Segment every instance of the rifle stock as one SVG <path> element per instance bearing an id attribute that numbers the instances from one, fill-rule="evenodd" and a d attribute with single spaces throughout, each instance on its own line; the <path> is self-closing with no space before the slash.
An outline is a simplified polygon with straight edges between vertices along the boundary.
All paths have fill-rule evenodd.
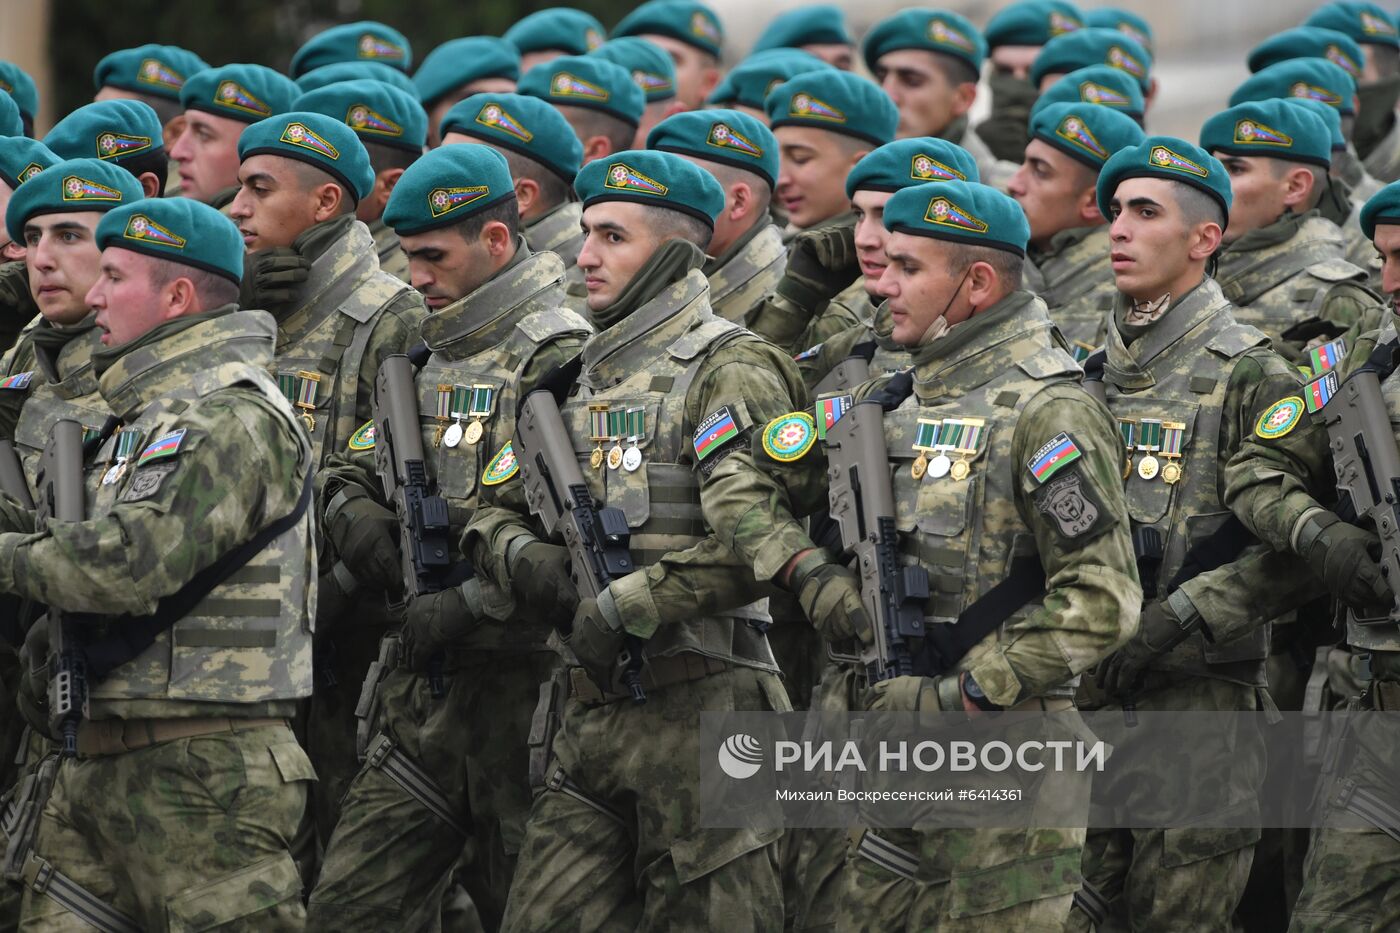
<path id="1" fill-rule="evenodd" d="M 88 693 L 86 656 L 69 614 L 50 606 L 47 613 L 50 657 L 54 659 L 52 676 L 49 682 L 49 726 L 61 741 L 61 755 L 75 758 L 78 724 L 87 715 Z M 83 427 L 79 422 L 65 419 L 54 424 L 50 441 L 43 454 L 41 473 L 43 480 L 43 506 L 50 520 L 60 522 L 81 522 L 86 517 L 83 477 Z"/>
<path id="2" fill-rule="evenodd" d="M 0 440 L 0 491 L 12 497 L 28 510 L 33 510 L 35 506 L 26 481 L 20 459 L 12 441 L 8 440 Z"/>

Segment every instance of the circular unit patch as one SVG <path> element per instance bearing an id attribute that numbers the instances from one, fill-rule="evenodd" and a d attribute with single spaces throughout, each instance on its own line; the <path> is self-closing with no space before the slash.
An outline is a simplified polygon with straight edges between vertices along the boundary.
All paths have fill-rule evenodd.
<path id="1" fill-rule="evenodd" d="M 792 412 L 770 422 L 764 432 L 762 441 L 765 452 L 776 461 L 789 462 L 800 458 L 810 450 L 816 439 L 816 431 L 814 418 L 805 412 Z"/>
<path id="2" fill-rule="evenodd" d="M 1276 402 L 1260 415 L 1255 427 L 1255 434 L 1264 439 L 1275 439 L 1286 435 L 1294 428 L 1301 418 L 1305 410 L 1303 398 L 1296 396 L 1290 396 Z"/>
<path id="3" fill-rule="evenodd" d="M 350 451 L 365 451 L 375 448 L 376 435 L 375 424 L 372 420 L 367 422 L 350 437 L 348 445 Z"/>
<path id="4" fill-rule="evenodd" d="M 483 485 L 496 485 L 504 482 L 514 476 L 518 470 L 519 465 L 513 450 L 511 442 L 507 442 L 504 446 L 488 463 L 483 473 L 482 480 Z"/>

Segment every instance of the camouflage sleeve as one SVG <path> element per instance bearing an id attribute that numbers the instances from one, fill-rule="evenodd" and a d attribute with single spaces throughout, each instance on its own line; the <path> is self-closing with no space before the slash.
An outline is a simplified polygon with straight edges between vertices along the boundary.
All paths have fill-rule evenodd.
<path id="1" fill-rule="evenodd" d="M 379 367 L 388 356 L 406 353 L 417 339 L 421 320 L 428 314 L 421 296 L 415 291 L 409 290 L 393 300 L 375 321 L 357 376 L 356 405 L 356 427 L 372 418 L 375 387 Z M 344 448 L 350 438 L 328 438 L 326 442 L 328 451 L 338 451 Z"/>
<path id="2" fill-rule="evenodd" d="M 1201 616 L 1212 638 L 1217 642 L 1228 641 L 1246 634 L 1263 624 L 1327 594 L 1326 588 L 1302 559 L 1291 553 L 1279 552 L 1263 545 L 1253 545 L 1245 550 L 1235 561 L 1186 581 L 1181 587 Z"/>
<path id="3" fill-rule="evenodd" d="M 807 307 L 792 298 L 775 291 L 770 293 L 746 313 L 744 324 L 750 330 L 789 354 L 795 354 L 816 341 L 804 342 L 804 336 L 821 309 Z"/>
<path id="4" fill-rule="evenodd" d="M 1295 530 L 1308 512 L 1321 507 L 1319 498 L 1329 498 L 1335 485 L 1325 429 L 1306 417 L 1299 376 L 1284 361 L 1269 351 L 1252 351 L 1235 366 L 1226 395 L 1226 417 L 1221 426 L 1223 502 L 1257 538 L 1276 550 L 1291 550 Z M 1258 585 L 1266 590 L 1270 583 L 1259 580 Z"/>
<path id="5" fill-rule="evenodd" d="M 1364 332 L 1380 327 L 1385 308 L 1381 298 L 1363 285 L 1353 282 L 1343 282 L 1331 287 L 1320 311 L 1321 318 L 1344 330 L 1356 328 Z"/>
<path id="6" fill-rule="evenodd" d="M 277 414 L 271 402 L 256 394 L 236 389 L 214 394 L 183 414 L 180 424 L 187 432 L 176 453 L 131 470 L 114 506 L 106 514 L 83 522 L 57 524 L 37 534 L 0 534 L 0 590 L 73 611 L 112 614 L 150 615 L 162 598 L 176 592 L 200 572 L 274 520 L 291 512 L 300 498 L 309 452 L 307 443 L 288 417 Z"/>
<path id="7" fill-rule="evenodd" d="M 869 326 L 858 320 L 855 325 L 848 327 L 821 340 L 812 342 L 806 349 L 795 355 L 794 359 L 804 384 L 809 392 L 837 365 L 850 356 L 855 345 L 873 339 Z"/>
<path id="8" fill-rule="evenodd" d="M 988 651 L 976 649 L 968 656 L 968 670 L 993 702 L 1006 707 L 1061 684 L 1092 667 L 1135 633 L 1142 600 L 1121 478 L 1121 441 L 1107 412 L 1076 385 L 1066 383 L 1046 388 L 1029 401 L 1017 422 L 1012 440 L 1012 467 L 1017 473 L 1015 506 L 1022 521 L 1033 531 L 1047 589 L 1040 606 L 1007 629 Z M 1038 476 L 1032 466 L 1067 441 L 1081 453 L 1075 460 L 1059 457 L 1049 462 L 1065 464 Z"/>
<path id="9" fill-rule="evenodd" d="M 818 314 L 812 320 L 802 335 L 799 346 L 813 346 L 826 341 L 861 324 L 861 319 L 858 313 L 846 305 L 838 301 L 832 301 Z"/>
<path id="10" fill-rule="evenodd" d="M 23 407 L 29 396 L 31 389 L 22 390 L 0 390 L 0 439 L 13 439 Z M 37 362 L 34 354 L 32 341 L 26 333 L 5 355 L 3 362 L 0 366 L 6 376 L 14 375 L 34 370 Z"/>

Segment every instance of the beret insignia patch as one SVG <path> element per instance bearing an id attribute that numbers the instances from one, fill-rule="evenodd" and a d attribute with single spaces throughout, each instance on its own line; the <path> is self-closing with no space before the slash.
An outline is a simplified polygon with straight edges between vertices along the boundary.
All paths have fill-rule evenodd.
<path id="1" fill-rule="evenodd" d="M 81 177 L 75 175 L 64 178 L 62 190 L 62 201 L 104 201 L 121 202 L 123 198 L 121 192 L 115 189 Z"/>
<path id="2" fill-rule="evenodd" d="M 529 143 L 533 138 L 533 134 L 518 120 L 497 103 L 493 102 L 485 104 L 476 117 L 475 122 L 513 137 L 522 142 Z"/>
<path id="3" fill-rule="evenodd" d="M 928 222 L 939 225 L 977 233 L 986 233 L 989 229 L 988 224 L 942 196 L 938 196 L 931 199 L 924 218 Z"/>
<path id="4" fill-rule="evenodd" d="M 215 103 L 226 108 L 256 116 L 265 117 L 272 115 L 271 107 L 259 99 L 237 82 L 232 80 L 226 80 L 221 82 L 216 90 L 214 98 Z"/>
<path id="5" fill-rule="evenodd" d="M 633 169 L 624 163 L 616 163 L 610 167 L 605 180 L 605 187 L 616 190 L 635 191 L 666 198 L 669 191 L 668 187 Z"/>
<path id="6" fill-rule="evenodd" d="M 157 59 L 150 58 L 143 60 L 138 70 L 137 82 L 165 87 L 172 90 L 178 91 L 183 87 L 185 80 L 184 76 Z"/>
<path id="7" fill-rule="evenodd" d="M 1184 157 L 1164 146 L 1155 146 L 1149 155 L 1150 163 L 1158 167 L 1182 172 L 1204 178 L 1208 177 L 1208 171 L 1193 161 Z"/>
<path id="8" fill-rule="evenodd" d="M 123 238 L 151 243 L 162 246 L 183 250 L 186 244 L 186 239 L 161 226 L 143 214 L 138 214 L 131 217 L 123 233 Z"/>
<path id="9" fill-rule="evenodd" d="M 489 192 L 488 186 L 462 186 L 464 187 L 439 188 L 432 190 L 428 196 L 429 209 L 434 218 L 438 218 L 487 196 Z"/>

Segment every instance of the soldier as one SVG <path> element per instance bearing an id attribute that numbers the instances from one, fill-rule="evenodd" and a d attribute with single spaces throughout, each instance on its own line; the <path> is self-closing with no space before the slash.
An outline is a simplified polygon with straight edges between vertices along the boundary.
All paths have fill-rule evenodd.
<path id="1" fill-rule="evenodd" d="M 407 73 L 412 66 L 412 50 L 407 38 L 400 32 L 382 23 L 374 21 L 357 21 L 322 30 L 302 45 L 293 56 L 289 68 L 289 76 L 295 81 L 314 69 L 330 64 L 345 62 L 377 62 Z"/>
<path id="2" fill-rule="evenodd" d="M 374 177 L 364 148 L 347 124 L 315 113 L 295 111 L 252 124 L 239 139 L 241 187 L 229 208 L 249 254 L 243 283 L 244 305 L 268 309 L 279 326 L 274 368 L 278 384 L 307 427 L 318 468 L 330 453 L 344 450 L 352 434 L 371 417 L 375 377 L 384 357 L 406 351 L 424 311 L 423 299 L 404 283 L 380 270 L 369 230 L 353 216 L 357 202 L 369 194 Z M 318 610 L 317 644 L 319 683 L 309 716 L 307 742 L 320 778 L 314 804 L 320 838 L 326 840 L 335 821 L 335 807 L 355 771 L 353 711 L 361 682 L 389 619 L 383 604 L 348 603 L 356 582 L 342 569 L 323 578 Z M 357 542 L 334 524 L 325 529 L 335 553 L 344 558 Z M 322 560 L 322 571 L 332 571 L 330 558 Z"/>
<path id="3" fill-rule="evenodd" d="M 5 137 L 0 140 L 0 185 L 0 213 L 6 208 L 14 193 L 24 181 L 60 160 L 40 142 L 26 137 Z M 13 344 L 15 335 L 33 316 L 21 319 L 15 314 L 16 304 L 23 303 L 28 311 L 33 312 L 32 300 L 26 299 L 28 288 L 27 281 L 19 285 L 18 291 L 0 299 L 0 320 L 5 321 L 0 327 L 0 334 L 10 333 L 10 337 L 0 337 L 0 343 Z M 24 240 L 13 240 L 0 223 L 0 270 L 0 280 L 7 281 L 23 267 L 9 265 L 22 262 L 25 251 Z"/>
<path id="4" fill-rule="evenodd" d="M 779 161 L 775 137 L 762 123 L 737 111 L 706 110 L 672 116 L 657 126 L 648 137 L 647 148 L 677 154 L 712 174 L 725 190 L 725 207 L 715 221 L 714 235 L 707 248 L 709 257 L 702 270 L 709 282 L 711 308 L 717 316 L 741 324 L 747 311 L 772 291 L 784 272 L 787 257 L 780 233 L 768 212 Z"/>
<path id="5" fill-rule="evenodd" d="M 375 669 L 366 763 L 348 791 L 310 907 L 310 928 L 336 930 L 364 923 L 407 929 L 432 928 L 447 877 L 465 841 L 472 852 L 468 889 L 487 929 L 498 927 L 531 799 L 526 756 L 538 685 L 548 679 L 554 656 L 543 644 L 549 629 L 542 618 L 513 610 L 513 600 L 479 576 L 429 595 L 411 595 L 417 581 L 403 579 L 396 520 L 374 467 L 375 425 L 371 423 L 330 463 L 324 489 L 328 520 L 335 524 L 348 503 L 357 502 L 356 518 L 381 539 L 371 554 L 385 558 L 348 567 L 357 577 L 392 593 L 410 587 L 403 630 L 388 637 L 398 664 Z M 576 355 L 590 329 L 585 320 L 559 307 L 563 265 L 553 253 L 532 253 L 521 237 L 512 181 L 504 157 L 483 145 L 449 145 L 428 155 L 403 176 L 385 215 L 411 252 L 415 284 L 433 311 L 420 325 L 425 348 L 415 352 L 417 408 L 428 462 L 427 479 L 446 500 L 456 542 L 475 508 L 484 461 L 510 438 L 516 404 L 547 373 Z M 552 585 L 543 572 L 564 576 L 564 549 L 542 543 L 521 557 L 532 562 L 539 587 Z M 433 199 L 442 191 L 482 192 L 441 206 Z M 428 792 L 403 777 L 405 769 L 419 772 Z"/>
<path id="6" fill-rule="evenodd" d="M 1343 259 L 1344 242 L 1336 225 L 1318 215 L 1315 208 L 1323 194 L 1331 155 L 1331 135 L 1324 121 L 1310 109 L 1275 100 L 1237 105 L 1208 119 L 1201 130 L 1200 145 L 1221 160 L 1229 176 L 1234 200 L 1214 275 L 1238 322 L 1258 328 L 1270 337 L 1273 348 L 1290 361 L 1311 367 L 1309 350 L 1326 354 L 1350 348 L 1358 336 L 1380 325 L 1380 299 L 1365 287 L 1366 272 Z"/>
<path id="7" fill-rule="evenodd" d="M 852 167 L 871 150 L 892 141 L 899 118 L 895 104 L 874 84 L 851 73 L 829 69 L 803 74 L 771 90 L 765 103 L 782 156 L 776 193 L 793 227 L 802 231 L 791 241 L 789 264 L 773 295 L 751 310 L 747 322 L 750 329 L 792 354 L 856 323 L 855 319 L 830 301 L 851 284 L 850 266 L 854 221 L 844 182 Z"/>
<path id="8" fill-rule="evenodd" d="M 150 105 L 156 112 L 161 124 L 163 139 L 177 140 L 184 130 L 184 108 L 181 99 L 184 84 L 190 78 L 210 67 L 198 55 L 176 46 L 149 44 L 110 53 L 100 60 L 94 71 L 95 101 L 134 99 Z"/>
<path id="9" fill-rule="evenodd" d="M 721 78 L 720 61 L 724 39 L 723 28 L 715 12 L 699 0 L 647 0 L 622 19 L 613 30 L 612 37 L 638 36 L 660 46 L 673 57 L 677 74 L 677 97 L 686 109 L 700 109 Z"/>
<path id="10" fill-rule="evenodd" d="M 1110 107 L 1126 114 L 1141 127 L 1145 120 L 1145 102 L 1139 84 L 1129 73 L 1106 65 L 1095 65 L 1076 70 L 1064 75 L 1041 92 L 1031 110 L 1032 120 L 1039 109 L 1055 103 L 1084 103 Z"/>
<path id="11" fill-rule="evenodd" d="M 1007 185 L 1008 192 L 1022 206 L 1030 226 L 1028 260 L 1033 263 L 1042 280 L 1036 294 L 1047 304 L 1053 321 L 1064 336 L 1076 361 L 1082 363 L 1094 349 L 1103 346 L 1116 292 L 1109 257 L 1110 249 L 1107 222 L 1097 206 L 1096 186 L 1102 165 L 1117 151 L 1140 144 L 1145 134 L 1130 117 L 1109 107 L 1083 104 L 1054 103 L 1037 109 L 1030 125 L 1031 139 L 1026 148 L 1024 162 Z"/>
<path id="12" fill-rule="evenodd" d="M 554 252 L 572 271 L 583 239 L 579 224 L 581 208 L 573 198 L 572 185 L 582 160 L 582 145 L 559 110 L 536 98 L 517 94 L 480 94 L 467 99 L 449 111 L 443 122 L 444 144 L 484 143 L 505 156 L 515 187 L 517 208 L 523 234 L 532 250 Z M 579 301 L 587 295 L 582 289 L 582 276 L 577 274 Z"/>
<path id="13" fill-rule="evenodd" d="M 0 88 L 13 98 L 20 111 L 24 136 L 33 136 L 34 121 L 39 108 L 39 100 L 37 87 L 32 77 L 22 69 L 10 62 L 0 61 Z"/>
<path id="14" fill-rule="evenodd" d="M 519 85 L 518 92 L 553 104 L 570 124 L 583 145 L 583 163 L 606 157 L 629 148 L 645 111 L 645 96 L 627 71 L 613 62 L 590 55 L 559 57 L 525 74 Z"/>
<path id="15" fill-rule="evenodd" d="M 387 84 L 416 96 L 419 90 L 413 79 L 399 69 L 375 60 L 336 62 L 320 66 L 301 75 L 294 83 L 301 93 L 308 93 L 334 83 L 343 81 L 369 79 Z"/>
<path id="16" fill-rule="evenodd" d="M 139 181 L 146 197 L 163 197 L 168 176 L 169 162 L 158 117 L 150 106 L 138 100 L 115 99 L 87 104 L 72 111 L 55 125 L 44 138 L 44 144 L 58 157 L 65 160 L 95 157 L 123 167 Z"/>
<path id="17" fill-rule="evenodd" d="M 1177 138 L 1157 136 L 1114 154 L 1098 174 L 1099 210 L 1110 219 L 1111 259 L 1119 297 L 1114 307 L 1102 383 L 1109 409 L 1120 423 L 1120 463 L 1145 599 L 1138 633 L 1097 671 L 1098 688 L 1122 707 L 1159 711 L 1254 711 L 1273 708 L 1263 687 L 1269 620 L 1296 607 L 1290 581 L 1309 579 L 1302 568 L 1259 548 L 1228 519 L 1221 472 L 1254 425 L 1272 425 L 1282 417 L 1271 402 L 1297 383 L 1296 370 L 1269 349 L 1263 333 L 1234 321 L 1231 305 L 1205 271 L 1227 225 L 1232 194 L 1225 167 L 1209 153 Z M 1259 829 L 1233 829 L 1091 829 L 1084 858 L 1085 893 L 1073 917 L 1075 929 L 1127 915 L 1137 930 L 1226 929 L 1242 895 Z M 1253 726 L 1241 730 L 1229 747 L 1212 747 L 1188 730 L 1173 738 L 1205 753 L 1190 786 L 1257 788 L 1263 776 L 1262 738 Z M 1121 774 L 1106 791 L 1129 801 L 1145 787 L 1140 775 Z M 1254 812 L 1258 802 L 1250 793 L 1232 805 L 1241 815 Z"/>
<path id="18" fill-rule="evenodd" d="M 638 570 L 615 579 L 597 597 L 581 600 L 571 622 L 557 613 L 549 620 L 568 636 L 572 682 L 544 792 L 534 801 L 503 930 L 658 925 L 679 929 L 777 930 L 782 924 L 783 904 L 772 846 L 780 832 L 701 829 L 696 796 L 700 712 L 715 709 L 787 710 L 789 706 L 763 633 L 748 621 L 766 617 L 749 603 L 764 592 L 711 529 L 718 515 L 768 515 L 778 490 L 753 467 L 746 436 L 802 391 L 793 367 L 775 348 L 710 313 L 700 251 L 724 202 L 723 191 L 711 175 L 670 153 L 638 150 L 583 167 L 577 183 L 587 237 L 579 260 L 587 275 L 589 313 L 598 332 L 584 345 L 577 392 L 562 403 L 563 421 L 597 504 L 623 509 L 631 526 L 631 555 Z M 465 542 L 479 569 L 528 600 L 538 584 L 524 562 L 538 536 L 526 519 L 514 460 L 498 454 L 483 474 L 502 507 L 476 512 Z M 621 679 L 621 650 L 626 639 L 640 640 L 642 704 L 635 703 Z"/>
<path id="19" fill-rule="evenodd" d="M 1119 31 L 1138 43 L 1149 55 L 1155 57 L 1153 34 L 1150 22 L 1142 16 L 1124 8 L 1106 6 L 1085 10 L 1083 16 L 1084 26 L 1092 28 L 1104 28 Z"/>
<path id="20" fill-rule="evenodd" d="M 301 95 L 293 105 L 294 110 L 317 112 L 346 122 L 359 138 L 367 153 L 375 178 L 369 194 L 356 207 L 356 218 L 368 226 L 373 237 L 381 269 L 403 281 L 408 281 L 408 260 L 395 235 L 382 218 L 390 194 L 403 173 L 423 152 L 426 141 L 428 118 L 423 108 L 411 94 L 378 82 L 364 80 L 341 82 Z"/>
<path id="21" fill-rule="evenodd" d="M 1030 80 L 1042 92 L 1064 75 L 1085 67 L 1103 65 L 1117 68 L 1130 74 L 1136 79 L 1143 95 L 1146 107 L 1150 108 L 1156 92 L 1156 82 L 1151 74 L 1152 60 L 1146 49 L 1120 30 L 1088 27 L 1053 39 L 1042 48 L 1031 67 Z"/>
<path id="22" fill-rule="evenodd" d="M 169 156 L 177 163 L 181 195 L 202 201 L 224 212 L 238 191 L 238 138 L 249 124 L 290 111 L 299 91 L 297 85 L 278 72 L 257 64 L 234 64 L 204 70 L 182 88 L 181 101 L 185 108 L 184 130 L 178 137 L 174 137 Z"/>
<path id="23" fill-rule="evenodd" d="M 1084 25 L 1081 14 L 1072 4 L 1058 0 L 1029 0 L 1006 6 L 993 15 L 983 31 L 988 48 L 988 60 L 991 66 L 987 79 L 992 96 L 991 114 L 974 130 L 996 158 L 1018 164 L 1022 162 L 1027 141 L 1031 107 L 1036 102 L 1038 90 L 1029 80 L 1030 69 L 1038 52 L 1051 38 L 1080 28 Z"/>
<path id="24" fill-rule="evenodd" d="M 435 48 L 423 61 L 412 80 L 428 118 L 427 137 L 429 146 L 435 147 L 441 144 L 443 132 L 442 121 L 447 112 L 461 100 L 479 93 L 513 93 L 522 72 L 519 53 L 507 40 L 491 36 L 474 36 L 450 40 Z"/>
<path id="25" fill-rule="evenodd" d="M 838 6 L 818 4 L 782 13 L 771 19 L 752 47 L 750 55 L 776 49 L 796 49 L 807 53 L 840 70 L 851 71 L 854 64 L 855 44 L 849 33 L 843 11 Z"/>
<path id="26" fill-rule="evenodd" d="M 589 54 L 612 62 L 627 70 L 644 93 L 645 106 L 630 148 L 645 149 L 647 136 L 656 125 L 668 117 L 687 109 L 677 99 L 675 66 L 669 55 L 657 45 L 638 37 L 622 37 L 606 43 Z"/>
<path id="27" fill-rule="evenodd" d="M 87 471 L 83 500 L 62 508 L 90 515 L 84 520 L 57 521 L 46 503 L 38 517 L 4 503 L 0 589 L 49 606 L 49 613 L 84 613 L 78 645 L 51 639 L 57 620 L 34 624 L 26 640 L 25 714 L 35 727 L 71 743 L 61 758 L 26 861 L 22 927 L 26 930 L 224 928 L 299 930 L 304 917 L 300 876 L 290 851 L 315 773 L 288 725 L 297 703 L 311 692 L 311 631 L 315 591 L 312 519 L 308 510 L 312 461 L 306 435 L 270 376 L 275 324 L 262 311 L 235 312 L 244 253 L 233 225 L 210 207 L 187 199 L 140 200 L 109 212 L 97 229 L 103 271 L 87 295 L 105 346 L 93 359 L 110 413 L 95 456 L 112 468 Z M 46 681 L 66 665 L 69 648 L 87 656 L 87 703 L 53 732 Z M 82 452 L 59 446 L 40 483 L 62 488 L 66 474 L 83 475 Z"/>
<path id="28" fill-rule="evenodd" d="M 521 73 L 527 72 L 537 65 L 565 55 L 572 56 L 583 55 L 602 45 L 606 38 L 606 30 L 596 18 L 583 11 L 566 7 L 553 7 L 531 13 L 519 19 L 502 36 L 518 49 L 521 57 L 520 64 Z"/>
<path id="29" fill-rule="evenodd" d="M 1360 2 L 1331 2 L 1322 5 L 1309 16 L 1304 25 L 1326 28 L 1346 34 L 1363 47 L 1365 58 L 1361 74 L 1355 78 L 1360 102 L 1354 134 L 1357 149 L 1368 173 L 1386 184 L 1400 177 L 1400 128 L 1394 112 L 1400 93 L 1400 35 L 1388 11 L 1375 4 Z"/>
<path id="30" fill-rule="evenodd" d="M 801 74 L 833 67 L 806 52 L 790 49 L 776 49 L 752 55 L 726 74 L 705 102 L 712 107 L 739 110 L 770 126 L 770 119 L 764 105 L 768 93 L 771 89 Z"/>

